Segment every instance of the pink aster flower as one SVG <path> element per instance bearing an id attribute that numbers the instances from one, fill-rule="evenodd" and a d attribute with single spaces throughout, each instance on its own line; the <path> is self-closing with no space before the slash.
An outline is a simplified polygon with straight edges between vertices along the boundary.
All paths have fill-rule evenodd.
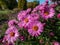
<path id="1" fill-rule="evenodd" d="M 18 17 L 17 17 L 19 21 L 23 20 L 24 18 L 24 16 L 25 18 L 27 14 L 26 11 L 21 11 L 20 13 L 19 11 Z"/>
<path id="2" fill-rule="evenodd" d="M 18 23 L 18 25 L 20 28 L 25 27 L 26 28 L 31 21 L 34 21 L 39 19 L 39 15 L 36 13 L 31 13 L 33 14 L 26 16 L 28 17 L 23 18 L 25 19 L 23 20 L 22 21 Z"/>
<path id="3" fill-rule="evenodd" d="M 56 41 L 55 41 L 51 44 L 56 45 L 60 45 L 60 43 Z"/>
<path id="4" fill-rule="evenodd" d="M 26 17 L 29 13 L 31 10 L 32 9 L 26 9 L 28 10 L 24 10 L 20 12 L 19 11 L 18 17 L 17 17 L 19 21 L 21 21 L 25 19 L 23 18 L 27 18 Z"/>
<path id="5" fill-rule="evenodd" d="M 5 41 L 6 39 L 9 44 L 10 42 L 13 43 L 18 39 L 19 35 L 18 29 L 16 27 L 12 26 L 13 27 L 8 28 L 5 33 L 6 34 L 5 38 L 6 36 Z"/>
<path id="6" fill-rule="evenodd" d="M 60 19 L 60 14 L 59 15 L 58 13 L 57 18 Z"/>
<path id="7" fill-rule="evenodd" d="M 35 7 L 32 11 L 33 12 L 31 13 L 36 12 L 40 10 L 43 10 L 45 6 L 46 8 L 48 5 L 48 0 L 45 0 L 47 1 L 43 4 L 41 4 Z"/>
<path id="8" fill-rule="evenodd" d="M 49 5 L 48 2 L 50 1 L 46 0 L 47 1 L 43 4 L 41 4 L 35 7 L 32 11 L 32 12 L 36 12 L 42 10 L 44 10 L 46 6 L 46 9 Z"/>
<path id="9" fill-rule="evenodd" d="M 47 20 L 49 18 L 53 18 L 54 14 L 55 14 L 55 12 L 53 8 L 47 8 L 42 11 L 40 13 L 43 19 Z"/>
<path id="10" fill-rule="evenodd" d="M 42 23 L 38 21 L 33 21 L 35 22 L 31 22 L 29 25 L 28 31 L 30 35 L 34 36 L 38 36 L 42 34 L 40 33 L 42 33 L 44 28 Z"/>
<path id="11" fill-rule="evenodd" d="M 3 43 L 8 41 L 6 40 L 7 38 L 7 36 L 5 35 L 2 41 Z"/>
<path id="12" fill-rule="evenodd" d="M 10 27 L 16 25 L 14 24 L 18 24 L 18 20 L 17 22 L 14 18 L 12 21 L 11 19 L 8 23 L 9 28 Z"/>
<path id="13" fill-rule="evenodd" d="M 22 27 L 26 28 L 31 21 L 33 21 L 33 18 L 29 15 L 29 16 L 25 18 L 25 19 L 18 23 L 18 25 L 20 28 L 24 28 Z"/>
<path id="14" fill-rule="evenodd" d="M 3 45 L 16 45 L 14 43 L 8 42 L 7 37 L 6 35 L 5 35 L 2 41 L 3 43 Z"/>

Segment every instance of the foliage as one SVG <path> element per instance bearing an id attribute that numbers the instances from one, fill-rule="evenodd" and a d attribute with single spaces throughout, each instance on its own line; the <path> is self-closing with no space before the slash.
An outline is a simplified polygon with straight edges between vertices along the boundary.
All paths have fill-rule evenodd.
<path id="1" fill-rule="evenodd" d="M 33 1 L 33 8 L 35 8 L 38 4 L 39 6 L 39 1 L 35 1 L 37 0 Z"/>
<path id="2" fill-rule="evenodd" d="M 2 15 L 4 14 L 0 15 L 0 24 L 5 21 L 8 20 L 8 16 L 6 15 Z"/>
<path id="3" fill-rule="evenodd" d="M 11 10 L 0 10 L 0 15 L 6 14 L 6 15 L 11 13 Z"/>
<path id="4" fill-rule="evenodd" d="M 28 8 L 27 7 L 26 3 L 28 2 L 25 0 L 18 0 L 18 9 L 21 10 Z"/>
<path id="5" fill-rule="evenodd" d="M 0 0 L 0 7 L 3 9 L 12 9 L 16 7 L 17 7 L 17 1 L 15 0 Z"/>
<path id="6" fill-rule="evenodd" d="M 32 2 L 27 2 L 27 8 L 32 8 L 36 7 L 39 3 L 38 1 L 34 1 Z"/>
<path id="7" fill-rule="evenodd" d="M 7 9 L 7 4 L 6 6 L 5 0 L 0 0 L 0 10 L 2 8 L 3 9 Z"/>
<path id="8" fill-rule="evenodd" d="M 6 23 L 3 23 L 0 29 L 1 33 L 0 32 L 0 37 L 4 35 L 4 33 L 6 30 L 8 26 Z M 2 34 L 2 32 L 3 32 L 3 33 Z"/>
<path id="9" fill-rule="evenodd" d="M 17 1 L 15 0 L 4 0 L 7 2 L 5 2 L 10 10 L 11 9 L 18 7 L 17 6 Z"/>

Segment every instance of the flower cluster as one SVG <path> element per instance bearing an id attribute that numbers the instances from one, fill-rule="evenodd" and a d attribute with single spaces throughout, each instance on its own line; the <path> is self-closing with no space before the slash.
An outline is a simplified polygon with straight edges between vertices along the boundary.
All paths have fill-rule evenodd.
<path id="1" fill-rule="evenodd" d="M 58 22 L 60 18 L 60 13 L 56 15 L 56 13 L 54 8 L 57 6 L 52 4 L 50 5 L 47 0 L 44 4 L 41 4 L 37 6 L 33 10 L 30 8 L 26 10 L 23 10 L 19 12 L 17 16 L 17 20 L 14 19 L 13 20 L 11 20 L 8 22 L 8 29 L 6 31 L 2 42 L 3 42 L 3 44 L 10 45 L 10 44 L 15 45 L 15 42 L 19 39 L 20 39 L 21 41 L 24 41 L 27 38 L 28 41 L 29 39 L 31 40 L 30 38 L 32 38 L 33 37 L 34 38 L 35 37 L 35 40 L 37 38 L 37 41 L 39 39 L 39 41 L 43 45 L 42 43 L 46 44 L 46 45 L 49 45 L 48 42 L 44 43 L 44 38 L 46 38 L 46 41 L 49 41 L 50 39 L 49 38 L 54 37 L 55 34 L 54 34 L 54 31 L 56 28 L 55 27 L 56 25 L 58 26 L 58 24 L 56 24 L 56 21 Z M 59 42 L 58 41 L 54 41 L 52 40 L 52 45 L 59 45 Z M 55 18 L 58 20 L 55 20 Z M 22 31 L 24 34 L 22 34 Z M 26 36 L 25 38 L 24 36 Z M 24 32 L 24 31 L 26 31 Z M 25 33 L 25 32 L 27 32 Z M 27 35 L 29 35 L 27 36 Z M 41 37 L 43 37 L 41 38 Z M 50 37 L 48 38 L 48 37 Z M 18 20 L 18 21 L 17 21 Z M 53 30 L 53 31 L 52 30 Z M 27 33 L 27 34 L 26 33 Z M 25 34 L 26 34 L 26 35 Z M 43 41 L 43 42 L 42 41 Z"/>

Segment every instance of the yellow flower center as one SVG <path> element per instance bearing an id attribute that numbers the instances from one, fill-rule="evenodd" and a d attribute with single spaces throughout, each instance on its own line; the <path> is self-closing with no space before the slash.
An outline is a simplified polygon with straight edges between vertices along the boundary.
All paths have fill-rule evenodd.
<path id="1" fill-rule="evenodd" d="M 50 13 L 48 12 L 43 13 L 46 15 L 47 15 Z"/>
<path id="2" fill-rule="evenodd" d="M 10 35 L 12 37 L 16 34 L 13 32 L 11 32 Z"/>
<path id="3" fill-rule="evenodd" d="M 39 30 L 38 29 L 38 26 L 33 26 L 32 30 L 33 29 L 35 31 Z"/>
<path id="4" fill-rule="evenodd" d="M 24 20 L 27 24 L 29 21 L 26 17 Z"/>

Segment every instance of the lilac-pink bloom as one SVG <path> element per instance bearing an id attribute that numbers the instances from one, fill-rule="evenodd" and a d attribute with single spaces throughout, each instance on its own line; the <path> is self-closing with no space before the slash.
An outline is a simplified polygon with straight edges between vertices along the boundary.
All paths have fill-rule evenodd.
<path id="1" fill-rule="evenodd" d="M 5 35 L 2 41 L 3 43 L 3 45 L 8 45 L 12 42 L 8 42 L 7 38 L 9 37 Z"/>
<path id="2" fill-rule="evenodd" d="M 44 28 L 42 23 L 38 21 L 33 21 L 35 22 L 31 22 L 28 27 L 29 27 L 28 30 L 29 34 L 32 36 L 38 36 L 42 34 L 40 33 L 42 33 Z"/>
<path id="3" fill-rule="evenodd" d="M 60 45 L 60 43 L 56 41 L 52 42 L 53 45 Z"/>
<path id="4" fill-rule="evenodd" d="M 58 19 L 60 19 L 60 12 L 57 16 Z"/>
<path id="5" fill-rule="evenodd" d="M 46 9 L 44 8 L 49 6 L 47 2 L 49 1 L 45 0 L 47 1 L 43 4 L 41 4 L 35 7 L 32 12 L 36 12 L 44 9 Z"/>
<path id="6" fill-rule="evenodd" d="M 46 9 L 49 5 L 48 6 L 48 1 L 47 1 L 43 4 L 41 4 L 35 7 L 32 12 L 36 12 L 35 13 L 37 12 L 45 9 L 46 6 Z"/>
<path id="7" fill-rule="evenodd" d="M 12 21 L 11 19 L 8 23 L 9 28 L 10 27 L 16 25 L 14 24 L 18 24 L 18 21 L 14 19 Z"/>
<path id="8" fill-rule="evenodd" d="M 3 43 L 8 41 L 6 40 L 7 38 L 7 36 L 5 35 L 2 41 Z"/>
<path id="9" fill-rule="evenodd" d="M 25 27 L 25 29 L 32 20 L 33 22 L 33 19 L 30 15 L 25 18 L 25 19 L 18 23 L 18 25 L 20 28 Z"/>
<path id="10" fill-rule="evenodd" d="M 18 26 L 22 28 L 23 27 L 25 27 L 26 28 L 31 21 L 33 21 L 38 20 L 40 16 L 36 13 L 33 13 L 24 18 L 24 20 L 22 20 L 22 21 L 18 23 Z"/>
<path id="11" fill-rule="evenodd" d="M 30 7 L 29 9 L 25 10 L 19 12 L 18 17 L 17 17 L 19 21 L 25 20 L 23 19 L 26 18 L 30 12 L 31 11 Z"/>
<path id="12" fill-rule="evenodd" d="M 18 39 L 19 35 L 18 29 L 16 27 L 12 26 L 13 27 L 10 27 L 7 29 L 5 33 L 7 38 L 6 39 L 8 42 L 9 44 L 10 42 L 13 43 Z"/>
<path id="13" fill-rule="evenodd" d="M 46 9 L 45 9 L 41 12 L 40 13 L 42 17 L 42 18 L 47 20 L 49 18 L 53 18 L 53 17 L 55 13 L 54 9 L 52 8 L 48 8 Z"/>
<path id="14" fill-rule="evenodd" d="M 3 43 L 3 45 L 15 45 L 15 43 L 9 42 L 8 42 L 7 38 L 9 37 L 5 35 L 2 41 Z"/>
<path id="15" fill-rule="evenodd" d="M 27 15 L 27 12 L 25 11 L 21 11 L 20 13 L 19 11 L 18 17 L 17 17 L 19 21 L 23 20 Z"/>

